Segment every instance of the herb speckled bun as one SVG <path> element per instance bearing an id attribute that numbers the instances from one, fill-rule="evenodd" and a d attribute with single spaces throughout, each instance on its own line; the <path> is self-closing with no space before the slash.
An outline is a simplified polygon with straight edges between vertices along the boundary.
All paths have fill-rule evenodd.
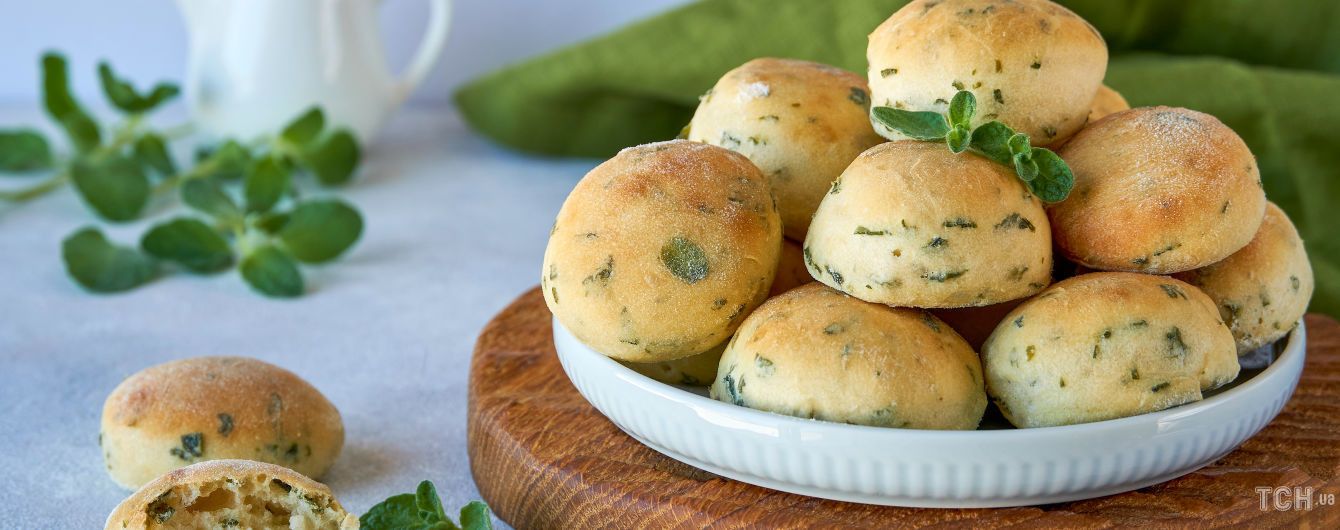
<path id="1" fill-rule="evenodd" d="M 1117 272 L 1100 272 L 1077 276 L 1058 283 L 1011 311 L 987 340 L 982 351 L 987 390 L 1006 418 L 1019 428 L 1075 424 L 1125 417 L 1159 410 L 1202 399 L 1202 392 L 1232 382 L 1239 370 L 1233 338 L 1208 296 L 1192 286 L 1169 277 Z"/>
<path id="2" fill-rule="evenodd" d="M 1102 118 L 1114 113 L 1130 109 L 1130 106 L 1123 96 L 1118 92 L 1105 85 L 1102 85 L 1091 104 L 1087 122 L 1095 122 Z"/>
<path id="3" fill-rule="evenodd" d="M 121 382 L 108 397 L 103 408 L 100 441 L 109 475 L 120 485 L 132 490 L 164 473 L 199 461 L 222 459 L 248 459 L 283 465 L 309 476 L 322 476 L 340 453 L 345 438 L 339 411 L 316 389 L 295 374 L 259 360 L 242 357 L 199 357 L 174 361 L 144 369 Z"/>
<path id="4" fill-rule="evenodd" d="M 790 240 L 784 240 L 777 272 L 769 293 L 769 297 L 778 295 L 804 284 L 815 281 L 809 272 L 805 263 L 801 244 Z"/>
<path id="5" fill-rule="evenodd" d="M 865 80 L 859 75 L 823 64 L 789 59 L 761 58 L 750 61 L 724 75 L 702 99 L 690 125 L 689 139 L 723 147 L 744 154 L 759 167 L 771 182 L 787 237 L 800 241 L 804 239 L 812 215 L 831 183 L 858 154 L 884 140 L 874 132 L 868 117 L 869 99 Z"/>
<path id="6" fill-rule="evenodd" d="M 744 156 L 726 149 L 695 142 L 678 140 L 629 148 L 593 169 L 578 183 L 561 208 L 546 249 L 542 271 L 542 288 L 548 308 L 571 333 L 590 347 L 615 359 L 633 362 L 651 362 L 672 360 L 703 352 L 726 341 L 746 314 L 765 299 L 776 271 L 782 241 L 781 224 L 764 175 Z"/>
<path id="7" fill-rule="evenodd" d="M 969 90 L 975 94 L 978 106 L 973 126 L 996 119 L 1029 136 L 1036 147 L 1061 143 L 1083 126 L 1106 70 L 1108 56 L 1104 41 L 1091 25 L 1067 9 L 1045 0 L 915 0 L 902 7 L 870 34 L 867 56 L 873 105 L 919 111 L 947 112 L 949 102 L 958 90 Z M 879 126 L 876 132 L 894 140 L 905 137 Z"/>
<path id="8" fill-rule="evenodd" d="M 720 358 L 725 347 L 724 343 L 706 352 L 679 359 L 657 362 L 646 363 L 620 362 L 625 366 L 649 378 L 672 385 L 699 386 L 709 386 L 715 377 L 716 371 Z"/>
<path id="9" fill-rule="evenodd" d="M 943 308 L 990 305 L 1035 294 L 1051 282 L 1051 231 L 1041 203 L 1027 191 L 1011 169 L 971 153 L 954 154 L 939 142 L 898 141 L 878 145 L 859 156 L 836 182 L 820 206 L 807 237 L 805 253 L 810 273 L 819 281 L 867 301 L 905 307 Z"/>
<path id="10" fill-rule="evenodd" d="M 105 530 L 114 530 L 247 528 L 251 529 L 292 528 L 331 530 L 357 530 L 360 526 L 358 518 L 344 509 L 326 486 L 287 468 L 266 463 L 244 460 L 212 460 L 177 469 L 156 478 L 119 504 L 106 520 Z"/>
<path id="11" fill-rule="evenodd" d="M 956 332 L 927 312 L 868 303 L 813 282 L 772 299 L 750 315 L 724 351 L 710 395 L 715 399 L 778 414 L 863 425 L 921 429 L 976 429 L 987 405 L 978 357 Z"/>
<path id="12" fill-rule="evenodd" d="M 1074 172 L 1075 185 L 1068 199 L 1048 207 L 1057 244 L 1070 259 L 1093 269 L 1168 274 L 1201 267 L 1220 261 L 1249 243 L 1261 222 L 1266 202 L 1257 165 L 1248 147 L 1233 131 L 1212 116 L 1183 108 L 1147 107 L 1118 112 L 1092 124 L 1066 144 L 1060 154 Z"/>
<path id="13" fill-rule="evenodd" d="M 1217 305 L 1221 316 L 1232 331 L 1241 355 L 1284 337 L 1305 313 L 1314 288 L 1314 278 L 1302 240 L 1286 214 L 1273 203 L 1267 203 L 1264 219 L 1256 235 L 1248 245 L 1222 261 L 1203 268 L 1177 274 L 1176 277 L 1201 288 Z"/>

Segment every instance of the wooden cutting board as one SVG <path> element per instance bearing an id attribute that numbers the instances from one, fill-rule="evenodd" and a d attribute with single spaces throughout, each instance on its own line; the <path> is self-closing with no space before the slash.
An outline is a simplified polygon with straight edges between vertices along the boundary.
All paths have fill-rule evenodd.
<path id="1" fill-rule="evenodd" d="M 520 529 L 637 528 L 882 528 L 932 525 L 963 528 L 1156 526 L 1340 528 L 1340 506 L 1319 504 L 1324 493 L 1340 499 L 1340 323 L 1315 313 L 1306 317 L 1309 341 L 1306 365 L 1294 396 L 1272 423 L 1235 451 L 1207 467 L 1173 481 L 1127 493 L 1085 501 L 1021 508 L 951 510 L 883 507 L 823 500 L 760 488 L 701 471 L 654 452 L 622 432 L 582 398 L 563 373 L 552 343 L 550 316 L 538 288 L 521 296 L 486 325 L 478 341 L 471 366 L 468 411 L 468 447 L 474 479 L 487 502 L 501 519 Z M 1311 509 L 1261 510 L 1258 486 L 1313 488 Z"/>

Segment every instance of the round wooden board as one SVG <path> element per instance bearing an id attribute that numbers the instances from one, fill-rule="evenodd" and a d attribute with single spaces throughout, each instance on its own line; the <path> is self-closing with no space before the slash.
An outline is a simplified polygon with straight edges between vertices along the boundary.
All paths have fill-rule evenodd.
<path id="1" fill-rule="evenodd" d="M 1024 508 L 954 510 L 897 508 L 830 501 L 774 491 L 715 476 L 666 457 L 627 436 L 584 400 L 563 373 L 552 343 L 550 314 L 537 288 L 521 296 L 486 325 L 476 345 L 470 373 L 468 415 L 468 447 L 473 475 L 482 495 L 501 519 L 521 529 L 560 528 L 883 528 L 933 525 L 956 527 L 1063 527 L 1094 528 L 1136 525 L 1218 527 L 1230 526 L 1340 528 L 1340 507 L 1318 503 L 1324 493 L 1340 499 L 1340 323 L 1326 316 L 1308 314 L 1308 356 L 1302 379 L 1290 402 L 1272 423 L 1234 452 L 1198 471 L 1166 483 L 1123 494 L 1084 501 Z M 1313 488 L 1311 509 L 1262 510 L 1256 487 Z"/>

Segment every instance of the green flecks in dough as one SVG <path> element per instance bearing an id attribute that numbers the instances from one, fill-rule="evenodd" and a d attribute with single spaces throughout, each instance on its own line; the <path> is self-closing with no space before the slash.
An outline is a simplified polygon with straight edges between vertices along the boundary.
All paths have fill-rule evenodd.
<path id="1" fill-rule="evenodd" d="M 1171 382 L 1161 382 L 1150 387 L 1150 393 L 1157 393 L 1163 391 L 1171 386 Z"/>
<path id="2" fill-rule="evenodd" d="M 709 266 L 706 253 L 696 244 L 683 236 L 675 236 L 662 247 L 660 254 L 661 261 L 673 275 L 689 284 L 693 284 L 706 278 L 709 273 Z"/>
<path id="3" fill-rule="evenodd" d="M 1024 325 L 1024 315 L 1020 315 L 1020 316 L 1016 318 L 1013 322 L 1016 328 L 1022 328 Z"/>
<path id="4" fill-rule="evenodd" d="M 888 232 L 884 230 L 873 230 L 868 228 L 864 226 L 857 226 L 853 233 L 855 235 L 881 236 L 888 235 Z"/>
<path id="5" fill-rule="evenodd" d="M 830 276 L 839 286 L 844 283 L 844 279 L 842 274 L 828 266 L 823 267 Z"/>
<path id="6" fill-rule="evenodd" d="M 898 72 L 898 68 L 886 68 L 880 70 L 880 76 L 886 78 L 892 75 L 896 75 Z"/>
<path id="7" fill-rule="evenodd" d="M 756 354 L 755 358 L 756 374 L 763 377 L 770 376 L 775 373 L 775 364 L 769 359 Z"/>
<path id="8" fill-rule="evenodd" d="M 1290 275 L 1290 281 L 1291 287 L 1294 292 L 1298 292 L 1300 289 L 1300 281 L 1298 277 L 1294 275 Z"/>
<path id="9" fill-rule="evenodd" d="M 1175 285 L 1167 284 L 1159 284 L 1159 286 L 1169 297 L 1174 299 L 1179 298 L 1186 300 L 1189 298 L 1187 296 L 1182 289 Z"/>
<path id="10" fill-rule="evenodd" d="M 1030 266 L 1018 266 L 1011 269 L 1008 274 L 1009 279 L 1013 281 L 1018 281 L 1022 279 L 1025 273 L 1029 272 Z"/>
<path id="11" fill-rule="evenodd" d="M 614 258 L 610 255 L 603 265 L 594 272 L 583 280 L 583 285 L 604 287 L 608 286 L 614 271 Z"/>
<path id="12" fill-rule="evenodd" d="M 1031 232 L 1036 232 L 1036 226 L 1027 218 L 1016 212 L 1011 214 L 1004 218 L 993 227 L 997 230 L 1005 230 L 1013 228 L 1017 228 L 1021 230 L 1028 230 Z"/>
<path id="13" fill-rule="evenodd" d="M 1172 327 L 1165 335 L 1165 340 L 1169 357 L 1184 358 L 1188 352 L 1188 347 L 1183 340 L 1182 334 L 1180 328 L 1176 327 Z"/>
<path id="14" fill-rule="evenodd" d="M 936 333 L 941 333 L 941 328 L 936 318 L 928 312 L 921 312 L 921 322 Z"/>
<path id="15" fill-rule="evenodd" d="M 926 272 L 920 276 L 927 281 L 941 283 L 961 277 L 969 270 L 964 269 L 962 270 Z"/>
<path id="16" fill-rule="evenodd" d="M 936 236 L 931 239 L 925 246 L 926 248 L 935 249 L 940 249 L 949 246 L 949 241 L 942 237 Z"/>
<path id="17" fill-rule="evenodd" d="M 971 220 L 961 217 L 957 217 L 946 221 L 942 225 L 947 228 L 975 229 L 978 225 Z"/>
<path id="18" fill-rule="evenodd" d="M 842 182 L 840 177 L 833 181 L 830 187 L 829 194 L 831 195 L 835 195 L 839 193 L 841 189 Z"/>
<path id="19" fill-rule="evenodd" d="M 1174 250 L 1178 248 L 1183 245 L 1180 243 L 1173 243 L 1154 252 L 1152 256 L 1156 257 L 1165 254 Z"/>
<path id="20" fill-rule="evenodd" d="M 842 323 L 834 322 L 829 324 L 823 328 L 823 333 L 826 335 L 833 335 L 841 333 L 845 331 L 845 327 Z"/>
<path id="21" fill-rule="evenodd" d="M 1026 361 L 1032 361 L 1036 354 L 1036 347 L 1033 345 L 1028 345 L 1026 348 Z"/>
<path id="22" fill-rule="evenodd" d="M 197 432 L 182 435 L 180 438 L 180 446 L 171 448 L 170 454 L 186 461 L 192 461 L 197 458 L 203 456 L 203 433 Z"/>
<path id="23" fill-rule="evenodd" d="M 870 104 L 869 95 L 864 89 L 857 87 L 850 87 L 849 99 L 854 102 L 854 103 L 863 107 L 868 107 Z"/>

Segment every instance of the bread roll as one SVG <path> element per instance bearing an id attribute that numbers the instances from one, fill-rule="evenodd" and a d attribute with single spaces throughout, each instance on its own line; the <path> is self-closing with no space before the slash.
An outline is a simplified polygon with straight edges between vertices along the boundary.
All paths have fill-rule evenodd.
<path id="1" fill-rule="evenodd" d="M 625 366 L 647 377 L 667 384 L 689 386 L 709 386 L 715 377 L 716 371 L 720 358 L 725 347 L 724 343 L 706 352 L 675 360 L 645 363 L 620 362 Z"/>
<path id="2" fill-rule="evenodd" d="M 1090 106 L 1087 122 L 1095 122 L 1108 115 L 1131 108 L 1124 97 L 1118 92 L 1105 85 L 1101 85 L 1095 97 Z"/>
<path id="3" fill-rule="evenodd" d="M 970 153 L 953 154 L 942 143 L 899 141 L 879 145 L 860 155 L 836 182 L 820 206 L 807 237 L 805 251 L 811 274 L 819 281 L 867 301 L 907 307 L 941 308 L 989 305 L 1025 297 L 1042 290 L 1051 280 L 1051 231 L 1040 201 L 1030 194 L 1011 169 Z"/>
<path id="4" fill-rule="evenodd" d="M 282 465 L 309 476 L 322 476 L 340 453 L 344 440 L 344 430 L 339 412 L 318 390 L 296 375 L 280 367 L 254 359 L 242 357 L 199 357 L 174 361 L 144 369 L 119 384 L 104 402 L 99 440 L 109 475 L 120 485 L 133 490 L 164 473 L 199 461 L 221 459 L 250 459 Z"/>
<path id="5" fill-rule="evenodd" d="M 1215 302 L 1223 319 L 1229 326 L 1236 341 L 1239 354 L 1245 354 L 1282 338 L 1295 327 L 1306 311 L 1314 288 L 1314 278 L 1302 240 L 1286 214 L 1273 203 L 1267 203 L 1264 219 L 1255 236 L 1248 245 L 1221 261 L 1203 268 L 1177 274 L 1176 277 L 1200 288 Z"/>
<path id="6" fill-rule="evenodd" d="M 724 351 L 710 395 L 715 399 L 778 414 L 863 425 L 920 429 L 975 429 L 986 407 L 979 358 L 954 331 L 927 312 L 867 303 L 812 282 L 772 299 L 750 315 Z"/>
<path id="7" fill-rule="evenodd" d="M 920 111 L 947 112 L 948 103 L 959 89 L 974 92 L 978 105 L 973 125 L 997 119 L 1030 137 L 1035 147 L 1062 143 L 1084 125 L 1107 68 L 1107 48 L 1101 36 L 1091 25 L 1065 8 L 1045 0 L 913 0 L 871 32 L 867 52 L 873 105 Z M 877 125 L 877 133 L 896 141 L 906 137 Z"/>
<path id="8" fill-rule="evenodd" d="M 707 144 L 678 140 L 629 148 L 592 170 L 579 182 L 563 204 L 546 248 L 541 279 L 546 303 L 558 320 L 577 338 L 595 350 L 616 359 L 633 362 L 656 362 L 676 359 L 703 352 L 726 341 L 747 313 L 764 300 L 776 273 L 782 238 L 781 224 L 764 175 L 743 155 Z"/>
<path id="9" fill-rule="evenodd" d="M 1068 200 L 1048 206 L 1057 244 L 1071 260 L 1094 269 L 1168 274 L 1202 267 L 1223 259 L 1245 246 L 1257 231 L 1266 205 L 1258 167 L 1248 147 L 1233 131 L 1212 116 L 1187 109 L 1163 107 L 1146 107 L 1117 112 L 1089 126 L 1064 146 L 1060 154 L 1074 172 L 1075 184 Z"/>
<path id="10" fill-rule="evenodd" d="M 193 529 L 264 529 L 355 530 L 360 527 L 358 518 L 344 509 L 326 486 L 287 468 L 266 463 L 246 460 L 211 460 L 174 470 L 152 480 L 118 505 L 109 516 L 105 525 L 106 530 Z"/>
<path id="11" fill-rule="evenodd" d="M 805 263 L 801 244 L 790 240 L 784 240 L 777 273 L 769 293 L 769 297 L 778 295 L 804 284 L 815 281 L 809 272 Z"/>
<path id="12" fill-rule="evenodd" d="M 859 75 L 823 64 L 789 59 L 762 58 L 753 60 L 729 72 L 703 97 L 690 125 L 688 139 L 720 146 L 746 155 L 768 177 L 775 195 L 786 236 L 802 242 L 813 214 L 832 182 L 859 153 L 883 140 L 874 132 L 867 114 L 870 109 L 867 82 Z"/>
<path id="13" fill-rule="evenodd" d="M 1232 335 L 1220 319 L 1212 301 L 1195 287 L 1173 278 L 1132 273 L 1098 272 L 1063 280 L 1010 312 L 987 340 L 982 351 L 988 392 L 1010 423 L 1022 428 L 1075 424 L 1130 416 L 1159 410 L 1202 399 L 1202 392 L 1232 382 L 1239 370 Z"/>

